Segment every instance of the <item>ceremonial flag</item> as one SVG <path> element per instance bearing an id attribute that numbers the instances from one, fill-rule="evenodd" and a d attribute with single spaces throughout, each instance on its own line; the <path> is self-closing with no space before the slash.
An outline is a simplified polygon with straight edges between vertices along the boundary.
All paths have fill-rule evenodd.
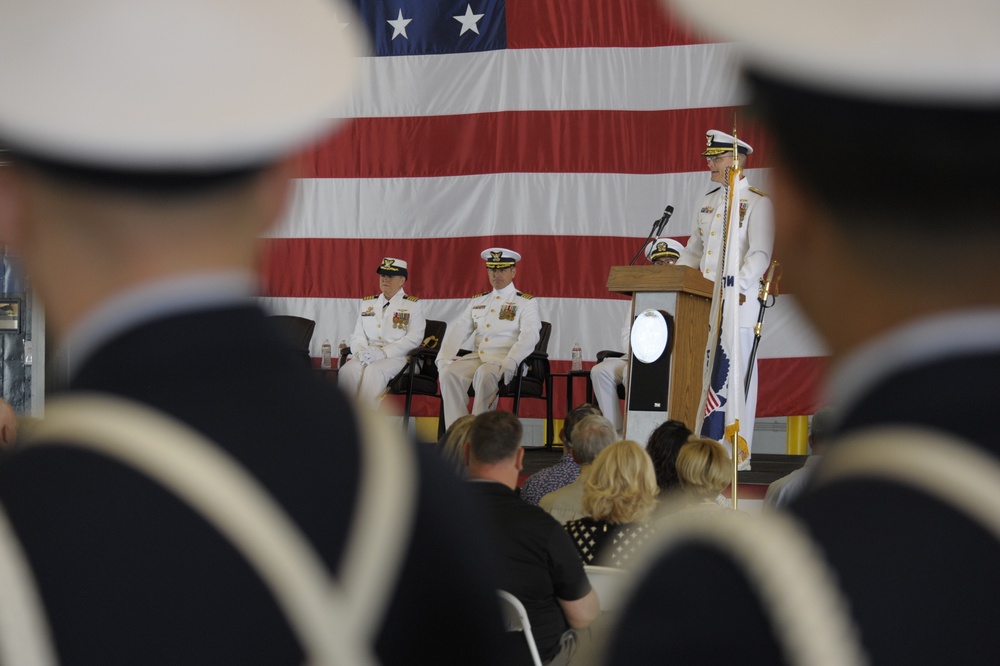
<path id="1" fill-rule="evenodd" d="M 358 313 L 358 298 L 378 292 L 376 269 L 384 256 L 400 257 L 410 264 L 405 291 L 423 299 L 427 318 L 454 321 L 471 296 L 489 288 L 479 253 L 489 246 L 510 247 L 523 255 L 514 284 L 538 299 L 543 320 L 553 323 L 549 352 L 554 372 L 568 371 L 572 344 L 579 341 L 588 368 L 599 350 L 616 349 L 630 308 L 628 298 L 608 292 L 605 284 L 611 266 L 627 265 L 668 203 L 676 208 L 665 234 L 686 242 L 699 205 L 710 184 L 701 153 L 705 130 L 728 125 L 739 102 L 735 72 L 730 66 L 731 45 L 712 43 L 662 11 L 657 0 L 592 0 L 570 3 L 554 0 L 362 0 L 357 4 L 372 38 L 373 54 L 363 59 L 364 85 L 338 112 L 354 120 L 305 155 L 291 204 L 282 223 L 266 236 L 262 258 L 262 303 L 272 311 L 316 320 L 311 354 L 318 359 L 324 338 L 336 344 L 351 335 Z M 823 349 L 800 335 L 800 320 L 783 295 L 761 344 L 761 414 L 811 413 Z M 763 137 L 749 125 L 744 137 L 754 145 L 755 182 L 765 187 L 770 152 Z M 522 415 L 541 416 L 545 408 L 536 400 L 522 404 Z M 436 402 L 417 403 L 417 414 L 437 414 Z M 558 417 L 565 404 L 563 381 L 556 381 Z M 772 391 L 766 377 L 778 378 Z"/>
<path id="2" fill-rule="evenodd" d="M 727 174 L 726 199 L 725 251 L 720 254 L 715 274 L 722 276 L 716 285 L 710 316 L 710 329 L 706 359 L 704 387 L 705 404 L 701 435 L 736 446 L 737 457 L 740 464 L 749 458 L 750 450 L 741 427 L 745 410 L 744 380 L 746 363 L 742 351 L 739 313 L 740 297 L 738 278 L 740 263 L 738 238 L 741 215 L 741 198 L 748 186 L 736 159 Z"/>

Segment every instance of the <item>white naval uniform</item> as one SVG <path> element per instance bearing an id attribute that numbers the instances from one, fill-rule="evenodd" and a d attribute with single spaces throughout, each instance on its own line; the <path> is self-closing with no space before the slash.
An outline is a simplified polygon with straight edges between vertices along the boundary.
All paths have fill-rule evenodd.
<path id="1" fill-rule="evenodd" d="M 612 422 L 617 432 L 622 433 L 623 421 L 622 412 L 617 387 L 624 384 L 627 380 L 627 369 L 629 360 L 630 340 L 630 326 L 626 325 L 622 332 L 622 348 L 627 354 L 623 357 L 609 357 L 598 363 L 592 368 L 590 373 L 595 399 L 603 415 Z"/>
<path id="2" fill-rule="evenodd" d="M 449 323 L 437 357 L 446 428 L 468 411 L 468 390 L 471 384 L 475 393 L 472 414 L 478 414 L 494 409 L 502 372 L 501 364 L 507 356 L 519 363 L 533 351 L 539 339 L 541 322 L 537 301 L 530 296 L 519 292 L 512 283 L 500 291 L 495 290 L 474 296 L 457 321 Z M 458 349 L 474 334 L 473 353 L 463 357 L 457 357 Z"/>
<path id="3" fill-rule="evenodd" d="M 773 208 L 770 199 L 761 191 L 748 187 L 741 198 L 740 228 L 737 238 L 741 266 L 738 275 L 740 292 L 746 297 L 740 308 L 740 338 L 743 358 L 748 361 L 753 342 L 753 331 L 759 312 L 759 280 L 770 264 L 774 237 Z M 677 264 L 699 269 L 704 276 L 714 282 L 723 234 L 726 188 L 720 186 L 706 195 L 702 202 L 690 239 L 682 252 Z M 756 409 L 758 377 L 755 363 L 750 389 L 746 398 L 745 427 L 741 427 L 741 434 L 751 447 Z"/>
<path id="4" fill-rule="evenodd" d="M 405 365 L 407 355 L 422 343 L 425 330 L 425 320 L 423 304 L 418 298 L 406 295 L 401 288 L 389 301 L 383 294 L 366 297 L 360 301 L 359 316 L 349 344 L 353 357 L 338 371 L 338 385 L 350 396 L 357 396 L 359 403 L 377 409 L 380 396 L 389 382 Z M 364 366 L 358 359 L 358 353 L 367 348 L 378 348 L 385 352 L 386 358 Z"/>

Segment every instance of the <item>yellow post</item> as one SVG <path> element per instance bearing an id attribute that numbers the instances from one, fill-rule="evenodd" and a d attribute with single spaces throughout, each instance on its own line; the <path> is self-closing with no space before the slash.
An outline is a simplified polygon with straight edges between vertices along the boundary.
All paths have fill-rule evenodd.
<path id="1" fill-rule="evenodd" d="M 790 455 L 808 455 L 808 416 L 787 416 L 786 444 L 786 453 Z"/>

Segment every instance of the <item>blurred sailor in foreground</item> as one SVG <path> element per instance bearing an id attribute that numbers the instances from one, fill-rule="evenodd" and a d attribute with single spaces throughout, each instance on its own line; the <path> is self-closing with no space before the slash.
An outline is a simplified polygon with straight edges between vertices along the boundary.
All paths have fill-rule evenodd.
<path id="1" fill-rule="evenodd" d="M 991 663 L 1000 652 L 994 619 L 1000 580 L 1000 535 L 995 519 L 1000 500 L 1000 443 L 992 417 L 1000 400 L 1000 208 L 989 196 L 970 204 L 970 172 L 982 193 L 997 191 L 995 169 L 969 167 L 1000 143 L 1000 4 L 989 0 L 932 0 L 915 7 L 900 0 L 803 3 L 792 0 L 684 0 L 682 9 L 702 28 L 715 30 L 721 40 L 744 41 L 743 71 L 752 108 L 770 131 L 777 151 L 771 179 L 775 213 L 775 253 L 781 257 L 786 285 L 832 348 L 834 365 L 826 396 L 836 411 L 827 451 L 804 492 L 788 506 L 817 554 L 813 564 L 833 571 L 824 581 L 844 601 L 828 604 L 796 641 L 784 628 L 821 607 L 816 595 L 800 595 L 779 606 L 781 595 L 763 599 L 752 590 L 806 558 L 782 549 L 751 576 L 737 571 L 730 555 L 690 542 L 652 560 L 620 622 L 609 663 L 711 662 L 812 663 L 803 653 L 822 645 L 827 663 Z M 931 246 L 942 269 L 929 271 L 913 258 Z M 833 652 L 856 640 L 861 649 L 843 661 Z M 820 634 L 836 623 L 844 629 L 835 640 L 820 643 Z M 779 523 L 784 516 L 771 514 L 763 523 Z"/>
<path id="2" fill-rule="evenodd" d="M 498 616 L 491 576 L 459 487 L 443 468 L 397 441 L 403 502 L 390 504 L 392 531 L 373 530 L 370 474 L 386 471 L 371 460 L 394 429 L 356 416 L 343 396 L 304 367 L 252 301 L 260 237 L 280 216 L 289 194 L 298 150 L 323 137 L 353 80 L 362 39 L 343 23 L 361 24 L 348 9 L 329 0 L 97 0 L 81 3 L 36 0 L 5 3 L 0 28 L 0 138 L 11 164 L 0 170 L 0 236 L 14 248 L 45 307 L 48 329 L 70 360 L 68 386 L 14 453 L 0 461 L 0 570 L 4 591 L 0 614 L 22 607 L 0 620 L 0 659 L 7 663 L 127 664 L 331 664 L 329 648 L 349 649 L 349 663 L 412 664 L 413 654 L 433 654 L 436 663 L 468 664 L 494 661 Z M 50 654 L 36 662 L 17 658 L 18 641 L 33 641 L 34 652 Z M 9 567 L 22 549 L 24 570 L 11 577 Z M 16 631 L 32 619 L 40 634 Z M 434 614 L 423 612 L 428 598 L 437 602 Z M 100 410 L 96 420 L 81 404 Z"/>
<path id="3" fill-rule="evenodd" d="M 407 355 L 422 343 L 425 327 L 423 305 L 417 297 L 405 293 L 403 287 L 409 276 L 407 261 L 386 256 L 377 269 L 381 294 L 364 297 L 360 303 L 358 320 L 350 341 L 352 357 L 338 372 L 338 384 L 350 396 L 357 396 L 360 404 L 373 409 L 379 407 L 379 398 L 392 378 L 405 366 Z"/>

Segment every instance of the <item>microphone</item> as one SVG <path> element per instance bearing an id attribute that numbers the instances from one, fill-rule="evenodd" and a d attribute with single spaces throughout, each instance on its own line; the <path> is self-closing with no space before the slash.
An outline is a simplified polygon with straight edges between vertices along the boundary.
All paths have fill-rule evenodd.
<path id="1" fill-rule="evenodd" d="M 634 265 L 647 246 L 649 242 L 659 236 L 669 220 L 674 211 L 673 205 L 667 205 L 661 218 L 654 221 L 649 235 L 645 241 L 631 261 L 629 265 Z"/>
<path id="2" fill-rule="evenodd" d="M 654 236 L 656 237 L 660 236 L 674 211 L 674 207 L 671 205 L 667 205 L 661 218 L 656 223 Z"/>

